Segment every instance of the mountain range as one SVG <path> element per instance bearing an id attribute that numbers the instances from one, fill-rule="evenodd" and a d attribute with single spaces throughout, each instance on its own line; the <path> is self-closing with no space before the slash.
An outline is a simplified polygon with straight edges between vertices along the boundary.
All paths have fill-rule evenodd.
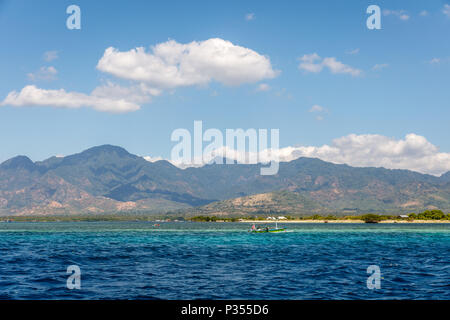
<path id="1" fill-rule="evenodd" d="M 211 164 L 196 168 L 181 169 L 166 161 L 150 162 L 117 146 L 104 145 L 91 148 L 80 153 L 63 157 L 52 157 L 44 161 L 34 162 L 25 156 L 17 156 L 0 164 L 0 215 L 11 215 L 74 214 L 105 213 L 165 213 L 169 212 L 229 214 L 260 213 L 278 212 L 302 215 L 317 213 L 345 214 L 351 212 L 402 213 L 433 209 L 450 210 L 450 172 L 438 177 L 405 170 L 394 170 L 382 168 L 362 168 L 330 163 L 314 158 L 301 158 L 288 162 L 281 162 L 278 175 L 260 176 L 260 164 Z"/>

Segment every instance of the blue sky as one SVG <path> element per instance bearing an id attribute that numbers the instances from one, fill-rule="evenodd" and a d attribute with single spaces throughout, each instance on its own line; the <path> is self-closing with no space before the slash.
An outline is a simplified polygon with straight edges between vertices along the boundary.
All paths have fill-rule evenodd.
<path id="1" fill-rule="evenodd" d="M 179 128 L 192 129 L 194 120 L 202 120 L 205 128 L 280 128 L 280 147 L 333 145 L 333 140 L 355 135 L 334 144 L 335 148 L 354 148 L 359 142 L 367 143 L 372 153 L 380 152 L 385 140 L 401 150 L 385 162 L 386 154 L 374 154 L 377 163 L 353 162 L 344 157 L 342 161 L 357 165 L 375 165 L 406 168 L 436 174 L 450 170 L 450 144 L 448 124 L 450 117 L 450 10 L 446 1 L 152 1 L 0 1 L 0 102 L 12 91 L 18 92 L 30 84 L 41 90 L 60 90 L 88 95 L 96 88 L 109 85 L 119 85 L 124 88 L 139 86 L 144 82 L 96 67 L 108 48 L 113 47 L 119 52 L 126 52 L 143 46 L 148 54 L 152 53 L 151 47 L 172 40 L 179 44 L 186 44 L 218 38 L 240 47 L 250 49 L 262 59 L 270 59 L 270 69 L 278 74 L 231 85 L 215 78 L 205 83 L 160 88 L 154 81 L 144 83 L 160 94 L 151 97 L 151 101 L 139 102 L 140 110 L 121 113 L 106 112 L 87 106 L 69 107 L 45 105 L 45 101 L 24 103 L 17 107 L 4 102 L 0 109 L 0 162 L 18 154 L 26 154 L 34 160 L 42 160 L 56 154 L 68 155 L 99 144 L 119 145 L 138 155 L 168 158 L 174 143 L 169 140 L 172 130 Z M 382 11 L 382 30 L 369 30 L 366 26 L 366 8 L 371 4 L 379 5 Z M 323 63 L 320 71 L 312 72 L 298 66 L 314 53 L 321 57 L 312 62 L 320 65 L 325 57 L 341 63 L 336 72 Z M 66 7 L 76 3 L 81 9 L 81 30 L 69 30 L 66 26 Z M 319 156 L 324 149 L 317 149 L 311 155 Z M 332 155 L 326 155 L 324 160 L 332 160 Z"/>

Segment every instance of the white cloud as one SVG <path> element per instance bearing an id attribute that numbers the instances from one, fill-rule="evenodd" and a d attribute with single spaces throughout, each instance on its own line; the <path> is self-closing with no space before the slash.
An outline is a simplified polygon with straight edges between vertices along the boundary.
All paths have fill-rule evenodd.
<path id="1" fill-rule="evenodd" d="M 111 47 L 106 49 L 102 57 L 97 64 L 98 69 L 124 79 L 135 80 L 138 84 L 127 87 L 122 87 L 116 84 L 109 82 L 105 85 L 95 88 L 90 95 L 77 92 L 68 92 L 63 89 L 57 90 L 49 90 L 38 88 L 33 85 L 26 86 L 19 92 L 11 91 L 0 105 L 23 106 L 46 106 L 66 108 L 74 108 L 87 107 L 100 111 L 120 113 L 134 111 L 140 109 L 140 105 L 150 101 L 151 97 L 160 95 L 163 89 L 172 89 L 183 86 L 206 85 L 213 80 L 229 86 L 255 82 L 276 77 L 280 71 L 273 70 L 269 58 L 247 48 L 235 45 L 222 39 L 215 38 L 204 41 L 181 44 L 171 40 L 152 47 L 152 52 L 146 52 L 142 47 L 123 52 Z M 48 67 L 41 67 L 39 71 L 27 75 L 31 81 L 42 80 L 55 80 L 58 72 L 53 66 Z M 51 61 L 58 58 L 58 51 L 48 51 L 43 54 L 46 61 Z M 259 84 L 259 90 L 270 90 L 268 84 Z"/>
<path id="2" fill-rule="evenodd" d="M 355 55 L 359 53 L 360 49 L 359 48 L 355 48 L 357 49 L 350 50 L 346 52 L 347 54 L 351 55 Z"/>
<path id="3" fill-rule="evenodd" d="M 425 10 L 422 11 L 418 14 L 421 16 L 428 16 L 429 14 L 429 12 Z"/>
<path id="4" fill-rule="evenodd" d="M 322 71 L 323 67 L 324 66 L 320 63 L 316 63 L 316 61 L 321 59 L 319 55 L 316 53 L 312 53 L 314 54 L 306 54 L 299 58 L 301 62 L 299 65 L 299 69 L 304 70 L 308 72 L 318 73 L 318 72 Z"/>
<path id="5" fill-rule="evenodd" d="M 151 97 L 155 96 L 159 96 L 162 90 L 149 87 L 146 84 L 142 83 L 141 84 L 128 87 L 123 87 L 117 84 L 108 81 L 105 85 L 97 87 L 92 91 L 91 95 L 100 98 L 106 98 L 116 100 L 125 100 L 139 104 L 147 103 L 151 101 Z"/>
<path id="6" fill-rule="evenodd" d="M 314 118 L 318 121 L 320 121 L 324 120 L 325 117 L 324 116 L 325 113 L 328 113 L 328 110 L 322 106 L 318 105 L 314 105 L 310 108 L 309 112 L 319 114 Z"/>
<path id="7" fill-rule="evenodd" d="M 372 68 L 372 70 L 377 71 L 385 68 L 389 66 L 388 64 L 375 64 Z"/>
<path id="8" fill-rule="evenodd" d="M 253 13 L 249 13 L 245 15 L 245 20 L 250 21 L 255 19 L 255 14 Z"/>
<path id="9" fill-rule="evenodd" d="M 49 81 L 56 80 L 57 78 L 58 71 L 52 66 L 47 67 L 43 66 L 37 72 L 33 73 L 29 73 L 27 74 L 27 78 L 31 81 L 35 81 L 42 80 Z"/>
<path id="10" fill-rule="evenodd" d="M 414 134 L 407 134 L 404 139 L 398 140 L 384 136 L 372 134 L 360 135 L 351 134 L 334 140 L 331 145 L 324 145 L 320 147 L 304 147 L 292 148 L 290 155 L 286 156 L 286 160 L 297 158 L 301 156 L 310 157 L 316 157 L 326 161 L 360 167 L 370 167 L 368 166 L 383 167 L 393 169 L 407 169 L 424 173 L 439 175 L 450 170 L 450 153 L 440 153 L 438 147 L 430 143 L 425 137 Z"/>
<path id="11" fill-rule="evenodd" d="M 325 111 L 325 108 L 319 105 L 313 105 L 309 111 L 310 112 L 321 112 Z"/>
<path id="12" fill-rule="evenodd" d="M 246 83 L 252 83 L 276 77 L 279 72 L 272 69 L 269 58 L 247 48 L 235 45 L 229 41 L 217 38 L 204 41 L 196 41 L 186 44 L 181 44 L 171 40 L 152 47 L 152 53 L 148 52 L 142 47 L 123 52 L 111 47 L 107 48 L 98 63 L 97 68 L 120 78 L 144 82 L 154 87 L 161 88 L 172 88 L 196 85 L 205 85 L 212 81 L 216 81 L 226 85 L 238 85 Z"/>
<path id="13" fill-rule="evenodd" d="M 303 157 L 318 158 L 330 162 L 340 164 L 346 164 L 356 167 L 382 167 L 392 169 L 405 169 L 438 176 L 450 170 L 450 153 L 446 153 L 440 152 L 438 147 L 429 142 L 425 137 L 414 134 L 407 134 L 404 139 L 396 139 L 376 134 L 366 134 L 362 135 L 350 134 L 333 140 L 331 145 L 286 147 L 271 151 L 276 157 L 271 156 L 266 150 L 261 151 L 257 157 L 258 161 L 265 163 L 273 159 L 278 159 L 283 162 L 290 161 Z M 228 150 L 225 146 L 212 151 L 208 154 L 203 156 L 205 164 L 219 157 L 225 156 L 231 159 L 242 159 L 242 155 L 235 150 Z M 184 168 L 198 165 L 169 161 L 174 165 Z"/>
<path id="14" fill-rule="evenodd" d="M 39 106 L 44 106 L 62 108 L 77 108 L 86 107 L 101 111 L 115 113 L 124 113 L 139 110 L 140 106 L 134 102 L 132 102 L 123 98 L 117 99 L 100 95 L 95 95 L 96 93 L 89 95 L 76 92 L 68 92 L 63 89 L 55 90 L 47 90 L 38 88 L 33 85 L 28 85 L 19 92 L 15 91 L 10 92 L 4 100 L 0 104 L 0 106 L 5 106 L 7 105 L 16 107 Z"/>
<path id="15" fill-rule="evenodd" d="M 437 175 L 450 171 L 450 153 L 440 153 L 438 147 L 430 143 L 425 137 L 414 134 L 409 134 L 403 139 L 398 140 L 380 135 L 372 134 L 360 135 L 352 134 L 333 140 L 332 145 L 325 145 L 318 147 L 311 146 L 291 147 L 280 149 L 280 158 L 286 161 L 290 161 L 299 157 L 312 157 L 319 158 L 325 161 L 359 167 L 383 167 L 393 169 L 407 169 L 415 171 Z"/>
<path id="16" fill-rule="evenodd" d="M 52 61 L 56 59 L 58 59 L 58 51 L 54 51 L 55 50 L 51 51 L 46 51 L 43 56 L 44 60 L 48 62 Z"/>
<path id="17" fill-rule="evenodd" d="M 164 160 L 163 158 L 159 156 L 157 157 L 147 156 L 142 157 L 149 162 L 153 162 L 151 163 L 159 161 Z"/>
<path id="18" fill-rule="evenodd" d="M 330 72 L 334 74 L 349 74 L 353 76 L 358 76 L 363 72 L 360 70 L 344 64 L 333 57 L 327 57 L 322 59 L 316 52 L 312 54 L 306 54 L 298 59 L 301 61 L 298 68 L 307 72 L 318 73 L 322 71 L 324 67 L 329 69 Z"/>
<path id="19" fill-rule="evenodd" d="M 445 13 L 443 14 L 450 18 L 450 5 L 448 4 L 444 4 L 444 8 L 443 6 L 442 12 Z"/>
<path id="20" fill-rule="evenodd" d="M 435 58 L 431 59 L 428 63 L 433 64 L 438 64 L 442 61 L 441 60 L 440 58 Z"/>
<path id="21" fill-rule="evenodd" d="M 399 16 L 400 19 L 406 21 L 407 19 L 408 21 L 410 17 L 408 16 L 410 15 L 405 14 L 403 14 Z"/>
<path id="22" fill-rule="evenodd" d="M 405 10 L 392 10 L 387 9 L 383 10 L 383 15 L 386 16 L 390 16 L 390 15 L 398 17 L 401 20 L 405 21 L 409 20 L 410 16 L 407 14 Z"/>
<path id="23" fill-rule="evenodd" d="M 259 91 L 267 91 L 271 89 L 271 88 L 268 84 L 264 83 L 260 83 L 262 84 L 259 84 L 256 90 Z"/>
<path id="24" fill-rule="evenodd" d="M 434 65 L 445 64 L 446 64 L 450 63 L 450 56 L 448 57 L 435 57 L 427 61 L 426 62 L 426 63 Z"/>
<path id="25" fill-rule="evenodd" d="M 330 58 L 324 58 L 322 62 L 324 66 L 329 68 L 332 73 L 347 73 L 353 75 L 351 76 L 356 76 L 360 75 L 361 71 L 361 70 L 356 69 L 342 63 L 338 61 L 333 57 L 328 57 Z"/>

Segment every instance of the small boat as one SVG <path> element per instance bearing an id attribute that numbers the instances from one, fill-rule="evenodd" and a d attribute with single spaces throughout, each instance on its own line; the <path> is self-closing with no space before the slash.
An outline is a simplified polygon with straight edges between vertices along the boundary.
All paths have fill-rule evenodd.
<path id="1" fill-rule="evenodd" d="M 286 232 L 286 229 L 284 228 L 278 228 L 277 223 L 276 221 L 276 225 L 275 228 L 263 227 L 259 227 L 261 226 L 256 227 L 254 223 L 252 226 L 252 228 L 248 231 L 251 233 L 273 233 L 282 232 Z"/>

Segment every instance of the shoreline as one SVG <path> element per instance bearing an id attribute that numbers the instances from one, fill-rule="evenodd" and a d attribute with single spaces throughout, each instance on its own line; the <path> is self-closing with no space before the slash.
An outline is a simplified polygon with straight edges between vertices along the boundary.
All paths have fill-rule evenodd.
<path id="1" fill-rule="evenodd" d="M 247 219 L 221 219 L 202 221 L 187 219 L 169 219 L 141 216 L 128 217 L 124 216 L 107 216 L 109 217 L 96 216 L 92 217 L 88 216 L 66 217 L 56 216 L 45 216 L 35 217 L 29 216 L 25 217 L 21 216 L 11 217 L 11 216 L 5 219 L 0 218 L 0 224 L 3 224 L 11 222 L 31 222 L 35 223 L 40 222 L 145 222 L 149 223 L 186 222 L 194 223 L 195 222 L 240 223 L 255 224 L 273 224 L 277 223 L 284 224 L 290 224 L 294 223 L 303 224 L 319 224 L 323 223 L 334 224 L 357 224 L 368 223 L 361 219 L 342 218 L 332 219 L 298 219 L 272 220 L 265 219 L 261 220 Z M 416 219 L 412 220 L 408 219 L 386 219 L 373 223 L 388 224 L 445 224 L 450 223 L 450 219 Z"/>
<path id="2" fill-rule="evenodd" d="M 304 220 L 282 220 L 278 221 L 268 220 L 242 220 L 237 222 L 242 223 L 276 223 L 274 222 L 281 223 L 331 223 L 329 224 L 338 223 L 366 223 L 362 220 L 349 220 L 351 219 L 343 220 L 345 219 L 339 220 L 318 220 L 306 219 Z M 427 224 L 446 223 L 450 223 L 450 220 L 417 220 L 410 220 L 412 221 L 404 220 L 385 220 L 377 222 L 383 224 L 392 224 L 396 223 L 407 224 Z"/>

